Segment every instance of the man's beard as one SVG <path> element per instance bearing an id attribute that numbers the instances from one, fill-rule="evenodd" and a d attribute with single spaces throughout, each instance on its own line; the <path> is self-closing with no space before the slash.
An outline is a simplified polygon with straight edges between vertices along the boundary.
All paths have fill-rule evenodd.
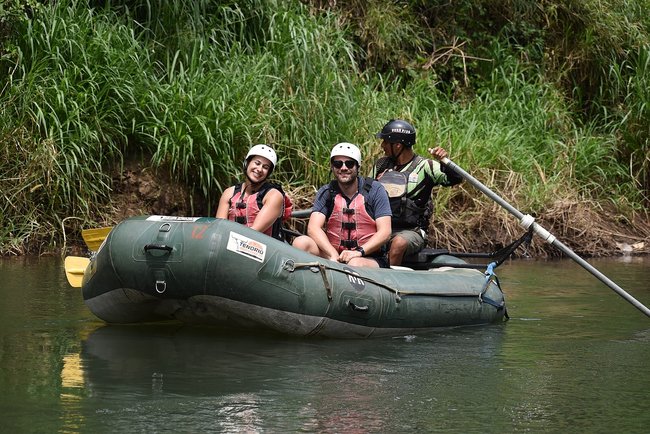
<path id="1" fill-rule="evenodd" d="M 349 178 L 348 180 L 342 181 L 340 177 L 337 180 L 341 185 L 346 186 L 352 185 L 356 181 L 357 177 L 355 174 L 349 173 L 350 174 L 345 174 L 350 177 Z"/>

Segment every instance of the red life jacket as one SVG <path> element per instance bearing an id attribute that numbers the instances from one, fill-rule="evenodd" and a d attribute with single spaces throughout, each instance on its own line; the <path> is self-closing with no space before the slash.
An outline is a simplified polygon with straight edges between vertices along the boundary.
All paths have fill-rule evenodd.
<path id="1" fill-rule="evenodd" d="M 327 202 L 328 206 L 328 212 L 326 228 L 327 236 L 330 243 L 340 252 L 344 250 L 355 250 L 358 246 L 362 246 L 377 232 L 376 222 L 368 212 L 366 205 L 366 197 L 374 180 L 365 177 L 363 190 L 354 195 L 354 196 L 348 205 L 347 200 L 338 190 L 337 185 L 335 181 L 330 184 L 330 198 Z"/>
<path id="2" fill-rule="evenodd" d="M 283 195 L 284 205 L 282 215 L 278 217 L 275 221 L 264 233 L 277 239 L 284 240 L 284 234 L 282 230 L 282 223 L 291 217 L 293 205 L 289 197 L 287 196 L 279 185 L 273 183 L 267 182 L 255 193 L 246 197 L 243 201 L 241 196 L 242 184 L 235 185 L 233 195 L 229 201 L 230 205 L 228 212 L 228 219 L 250 227 L 252 226 L 263 205 L 263 199 L 267 192 L 272 189 L 277 189 Z"/>

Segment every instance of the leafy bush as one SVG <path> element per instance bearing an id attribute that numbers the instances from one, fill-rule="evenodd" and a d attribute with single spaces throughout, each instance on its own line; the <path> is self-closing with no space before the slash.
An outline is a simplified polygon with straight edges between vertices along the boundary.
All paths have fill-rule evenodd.
<path id="1" fill-rule="evenodd" d="M 609 200 L 615 191 L 621 211 L 645 209 L 649 182 L 648 133 L 648 27 L 639 2 L 609 2 L 447 1 L 368 1 L 337 2 L 334 10 L 321 1 L 248 0 L 236 2 L 137 0 L 85 2 L 74 0 L 40 3 L 26 0 L 10 2 L 0 13 L 0 79 L 0 178 L 2 226 L 0 230 L 0 253 L 17 253 L 55 246 L 80 227 L 112 223 L 110 206 L 114 175 L 121 173 L 124 160 L 137 158 L 153 168 L 167 171 L 175 180 L 205 198 L 212 208 L 221 191 L 240 177 L 241 162 L 251 144 L 265 142 L 275 146 L 281 159 L 275 177 L 310 198 L 315 188 L 330 178 L 327 162 L 331 146 L 344 140 L 361 144 L 366 169 L 381 152 L 374 135 L 389 118 L 401 117 L 412 121 L 418 129 L 418 152 L 438 143 L 448 147 L 457 162 L 482 174 L 485 167 L 507 176 L 493 178 L 495 187 L 504 187 L 514 172 L 522 187 L 514 199 L 522 208 L 540 211 L 561 191 L 586 198 Z"/>

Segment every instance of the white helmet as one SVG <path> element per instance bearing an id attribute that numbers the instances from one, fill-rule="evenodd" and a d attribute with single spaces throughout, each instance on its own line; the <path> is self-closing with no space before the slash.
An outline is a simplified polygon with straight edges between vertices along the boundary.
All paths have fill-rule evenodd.
<path id="1" fill-rule="evenodd" d="M 356 145 L 346 142 L 342 142 L 334 146 L 331 151 L 330 160 L 336 156 L 345 156 L 350 158 L 356 161 L 359 166 L 361 165 L 361 153 L 359 149 Z"/>
<path id="2" fill-rule="evenodd" d="M 267 158 L 272 164 L 274 169 L 277 163 L 277 156 L 274 150 L 270 146 L 262 144 L 259 144 L 252 147 L 247 154 L 244 161 L 244 167 L 246 167 L 249 159 L 252 156 L 259 156 Z"/>

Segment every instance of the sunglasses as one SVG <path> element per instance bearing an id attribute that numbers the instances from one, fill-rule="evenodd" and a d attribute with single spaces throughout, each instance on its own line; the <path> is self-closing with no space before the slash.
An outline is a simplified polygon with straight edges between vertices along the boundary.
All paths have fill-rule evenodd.
<path id="1" fill-rule="evenodd" d="M 349 169 L 353 169 L 356 165 L 356 161 L 352 160 L 348 160 L 344 161 L 340 160 L 333 160 L 331 163 L 333 167 L 337 169 L 341 169 L 342 168 L 344 164 Z"/>

